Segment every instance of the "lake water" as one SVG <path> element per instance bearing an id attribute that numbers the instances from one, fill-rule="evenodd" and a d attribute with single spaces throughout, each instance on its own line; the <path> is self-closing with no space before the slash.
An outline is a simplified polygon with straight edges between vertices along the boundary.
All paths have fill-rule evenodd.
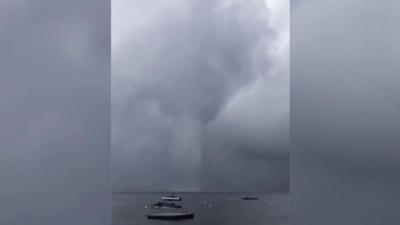
<path id="1" fill-rule="evenodd" d="M 183 200 L 177 203 L 183 206 L 183 209 L 153 209 L 149 205 L 160 201 L 161 196 L 169 195 L 171 193 L 113 193 L 112 199 L 112 225 L 155 225 L 170 224 L 205 225 L 288 225 L 290 217 L 289 208 L 289 194 L 273 194 L 269 193 L 267 194 L 225 193 L 177 193 L 178 196 L 183 197 Z M 169 211 L 182 211 L 185 210 L 195 212 L 195 218 L 190 220 L 174 221 L 148 220 L 146 215 L 150 213 Z M 242 200 L 241 198 L 247 196 L 256 196 L 259 200 Z"/>

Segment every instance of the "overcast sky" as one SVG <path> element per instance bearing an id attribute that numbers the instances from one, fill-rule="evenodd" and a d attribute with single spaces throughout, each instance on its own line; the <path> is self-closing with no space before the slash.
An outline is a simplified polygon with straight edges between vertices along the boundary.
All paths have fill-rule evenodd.
<path id="1" fill-rule="evenodd" d="M 289 121 L 289 1 L 236 0 L 150 1 L 135 1 L 113 0 L 112 5 L 112 178 L 114 191 L 189 190 L 228 191 L 288 191 L 289 177 L 289 156 L 288 143 Z"/>

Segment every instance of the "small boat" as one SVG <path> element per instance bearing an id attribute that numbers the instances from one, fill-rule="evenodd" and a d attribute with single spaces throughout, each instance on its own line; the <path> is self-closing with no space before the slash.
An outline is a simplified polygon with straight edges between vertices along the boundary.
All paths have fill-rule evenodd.
<path id="1" fill-rule="evenodd" d="M 183 199 L 180 197 L 166 196 L 165 197 L 161 197 L 161 200 L 166 201 L 180 201 Z"/>
<path id="2" fill-rule="evenodd" d="M 161 197 L 161 200 L 166 201 L 181 201 L 182 199 L 182 198 L 175 195 L 175 194 L 171 194 L 173 195 Z"/>
<path id="3" fill-rule="evenodd" d="M 194 213 L 186 212 L 159 212 L 161 213 L 148 214 L 147 217 L 148 219 L 152 219 L 169 220 L 177 220 L 190 219 L 194 219 Z"/>
<path id="4" fill-rule="evenodd" d="M 182 206 L 172 202 L 157 202 L 159 203 L 152 204 L 151 207 L 154 208 L 182 208 Z"/>
<path id="5" fill-rule="evenodd" d="M 247 197 L 243 197 L 242 200 L 258 200 L 258 198 L 257 197 L 253 197 L 245 196 Z"/>

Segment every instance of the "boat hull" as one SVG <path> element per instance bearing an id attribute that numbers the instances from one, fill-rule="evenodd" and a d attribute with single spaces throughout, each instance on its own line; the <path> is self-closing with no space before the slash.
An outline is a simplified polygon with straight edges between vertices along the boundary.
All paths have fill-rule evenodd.
<path id="1" fill-rule="evenodd" d="M 151 214 L 147 215 L 147 218 L 150 219 L 170 220 L 176 220 L 189 219 L 193 219 L 194 217 L 194 213 L 154 213 L 156 214 Z"/>

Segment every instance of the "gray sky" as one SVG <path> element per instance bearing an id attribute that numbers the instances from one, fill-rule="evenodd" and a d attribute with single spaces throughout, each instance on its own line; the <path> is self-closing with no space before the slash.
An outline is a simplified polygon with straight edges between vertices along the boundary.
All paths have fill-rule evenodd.
<path id="1" fill-rule="evenodd" d="M 400 69 L 399 65 L 400 39 L 400 32 L 398 28 L 400 1 L 350 0 L 327 0 L 323 1 L 303 0 L 298 2 L 292 7 L 291 48 L 291 144 L 293 148 L 291 152 L 291 191 L 293 219 L 297 224 L 304 225 L 337 224 L 346 225 L 366 225 L 383 224 L 394 225 L 400 223 L 399 200 L 400 148 L 400 125 L 399 121 L 400 109 Z"/>
<path id="2" fill-rule="evenodd" d="M 110 216 L 108 209 L 109 177 L 110 115 L 109 93 L 110 47 L 110 28 L 109 2 L 103 0 L 63 1 L 41 0 L 34 1 L 24 0 L 1 0 L 0 5 L 0 168 L 0 224 L 51 225 L 49 224 L 66 225 L 108 224 Z"/>
<path id="3" fill-rule="evenodd" d="M 289 177 L 288 120 L 289 108 L 289 1 L 266 1 L 259 0 L 245 1 L 227 0 L 187 1 L 177 0 L 165 2 L 153 1 L 130 1 L 114 0 L 112 4 L 112 178 L 114 191 L 194 190 L 221 191 L 288 191 Z M 265 171 L 261 176 L 259 171 Z"/>

